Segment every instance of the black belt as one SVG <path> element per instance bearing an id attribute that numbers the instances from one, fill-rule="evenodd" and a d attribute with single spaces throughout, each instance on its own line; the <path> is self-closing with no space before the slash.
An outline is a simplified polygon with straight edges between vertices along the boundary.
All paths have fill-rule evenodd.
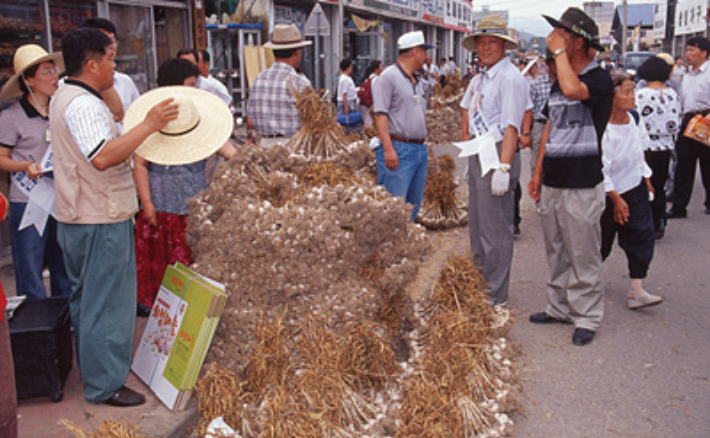
<path id="1" fill-rule="evenodd" d="M 697 115 L 707 116 L 710 112 L 710 110 L 703 110 L 701 111 L 695 111 L 687 112 L 683 114 L 683 118 L 687 118 L 689 119 L 696 116 Z"/>
<path id="2" fill-rule="evenodd" d="M 420 144 L 424 143 L 425 139 L 421 138 L 414 138 L 402 137 L 395 135 L 390 135 L 390 137 L 392 141 L 396 141 L 408 143 L 413 143 Z"/>
<path id="3" fill-rule="evenodd" d="M 280 134 L 264 134 L 266 135 L 261 135 L 262 138 L 280 138 L 285 137 L 284 135 Z"/>
<path id="4" fill-rule="evenodd" d="M 534 119 L 535 122 L 544 124 L 548 122 L 547 121 L 546 119 Z"/>

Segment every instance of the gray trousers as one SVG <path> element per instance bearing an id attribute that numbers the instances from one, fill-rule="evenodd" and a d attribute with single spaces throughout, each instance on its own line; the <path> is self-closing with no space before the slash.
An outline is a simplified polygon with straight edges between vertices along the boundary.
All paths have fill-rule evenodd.
<path id="1" fill-rule="evenodd" d="M 596 331 L 603 316 L 603 287 L 601 275 L 602 261 L 601 250 L 601 229 L 600 220 L 605 204 L 605 194 L 602 182 L 595 187 L 588 189 L 563 189 L 545 186 L 542 190 L 539 208 L 545 241 L 545 247 L 550 273 L 547 289 L 548 303 L 545 312 L 552 317 L 572 322 L 576 328 L 583 328 Z"/>
<path id="2" fill-rule="evenodd" d="M 471 249 L 477 266 L 488 284 L 489 295 L 494 303 L 504 303 L 508 298 L 511 265 L 513 253 L 514 192 L 520 176 L 520 154 L 516 152 L 510 170 L 510 183 L 508 191 L 502 196 L 492 196 L 491 191 L 491 182 L 494 171 L 490 171 L 482 178 L 480 163 L 477 155 L 469 157 L 469 229 Z M 502 143 L 498 142 L 496 146 L 500 155 Z"/>

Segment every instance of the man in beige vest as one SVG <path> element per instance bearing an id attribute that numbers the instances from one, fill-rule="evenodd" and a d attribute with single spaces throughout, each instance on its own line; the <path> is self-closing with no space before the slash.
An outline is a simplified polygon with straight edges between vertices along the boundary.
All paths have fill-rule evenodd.
<path id="1" fill-rule="evenodd" d="M 109 109 L 99 94 L 113 85 L 115 46 L 101 30 L 81 28 L 67 33 L 62 40 L 62 48 L 68 79 L 51 101 L 50 114 L 58 220 L 58 239 L 63 251 L 72 290 L 70 306 L 77 358 L 83 382 L 85 400 L 95 403 L 105 403 L 116 406 L 135 406 L 145 402 L 144 396 L 124 386 L 130 367 L 136 310 L 136 270 L 133 234 L 133 218 L 137 208 L 136 192 L 128 159 L 133 151 L 149 136 L 177 117 L 178 109 L 169 99 L 154 106 L 141 123 L 121 137 Z"/>

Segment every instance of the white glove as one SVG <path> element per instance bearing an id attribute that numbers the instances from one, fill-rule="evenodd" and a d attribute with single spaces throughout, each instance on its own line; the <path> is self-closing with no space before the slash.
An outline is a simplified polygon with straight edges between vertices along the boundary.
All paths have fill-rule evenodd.
<path id="1" fill-rule="evenodd" d="M 510 165 L 502 163 L 499 169 L 496 169 L 492 177 L 491 187 L 491 191 L 493 196 L 501 196 L 505 194 L 508 190 L 510 185 Z"/>

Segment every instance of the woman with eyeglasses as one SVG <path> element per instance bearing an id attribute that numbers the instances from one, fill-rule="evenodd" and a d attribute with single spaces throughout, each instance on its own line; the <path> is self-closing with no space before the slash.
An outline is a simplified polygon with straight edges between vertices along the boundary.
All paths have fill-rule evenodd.
<path id="1" fill-rule="evenodd" d="M 52 296 L 66 296 L 70 294 L 70 287 L 56 233 L 56 219 L 50 215 L 42 232 L 32 225 L 20 228 L 28 203 L 28 193 L 35 188 L 41 178 L 52 178 L 51 174 L 43 170 L 40 164 L 50 145 L 51 139 L 48 116 L 50 99 L 58 87 L 58 75 L 63 66 L 61 53 L 48 54 L 41 46 L 30 44 L 19 47 L 13 57 L 14 74 L 7 82 L 0 93 L 0 100 L 4 101 L 19 97 L 18 101 L 0 113 L 0 169 L 11 174 L 11 184 L 9 192 L 10 210 L 10 234 L 17 295 L 26 295 L 28 299 L 40 299 L 48 297 L 43 281 L 43 271 L 45 263 L 49 269 Z M 45 182 L 43 186 L 53 189 L 53 185 Z"/>

